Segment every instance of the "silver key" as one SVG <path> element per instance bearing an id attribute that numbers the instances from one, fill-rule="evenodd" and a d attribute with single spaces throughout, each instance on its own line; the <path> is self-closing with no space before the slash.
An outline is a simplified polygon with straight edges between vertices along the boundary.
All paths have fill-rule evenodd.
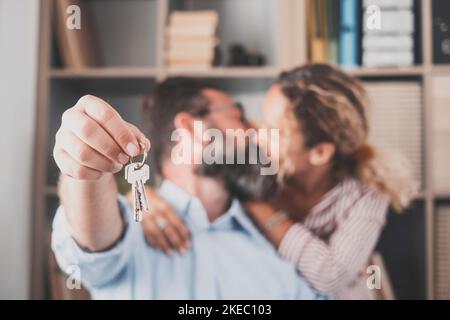
<path id="1" fill-rule="evenodd" d="M 132 163 L 127 165 L 125 169 L 125 177 L 128 182 L 132 185 L 133 203 L 134 215 L 135 221 L 139 222 L 142 221 L 142 216 L 143 212 L 147 212 L 149 210 L 148 201 L 145 192 L 145 183 L 149 178 L 150 171 L 148 165 L 136 163 Z"/>
<path id="2" fill-rule="evenodd" d="M 145 164 L 138 169 L 133 172 L 137 175 L 136 184 L 136 188 L 137 196 L 139 204 L 141 211 L 143 211 L 148 212 L 149 210 L 148 202 L 145 191 L 145 184 L 148 180 L 150 176 L 150 173 L 149 166 Z"/>
<path id="3" fill-rule="evenodd" d="M 142 221 L 142 207 L 139 198 L 139 193 L 137 181 L 134 183 L 132 183 L 132 192 L 134 201 L 133 202 L 134 215 L 134 219 L 137 223 L 138 222 Z"/>

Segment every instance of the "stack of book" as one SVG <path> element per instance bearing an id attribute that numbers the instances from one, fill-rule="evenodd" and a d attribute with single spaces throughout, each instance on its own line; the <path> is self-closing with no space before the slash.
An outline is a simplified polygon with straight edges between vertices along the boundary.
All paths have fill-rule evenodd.
<path id="1" fill-rule="evenodd" d="M 181 68 L 206 68 L 213 65 L 215 56 L 215 49 L 218 44 L 218 40 L 216 36 L 216 32 L 218 25 L 218 15 L 216 11 L 209 10 L 207 11 L 175 11 L 171 13 L 166 32 L 166 64 L 168 67 Z"/>
<path id="2" fill-rule="evenodd" d="M 414 43 L 415 33 L 415 23 L 414 0 L 363 0 L 364 15 L 362 49 L 362 62 L 365 67 L 379 67 L 410 66 L 415 63 L 415 47 Z M 375 19 L 379 19 L 379 21 L 374 23 L 369 23 Z"/>

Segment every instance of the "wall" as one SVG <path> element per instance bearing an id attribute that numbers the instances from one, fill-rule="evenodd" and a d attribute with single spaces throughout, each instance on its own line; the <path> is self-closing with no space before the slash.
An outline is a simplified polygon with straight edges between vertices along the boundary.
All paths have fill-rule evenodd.
<path id="1" fill-rule="evenodd" d="M 31 187 L 34 135 L 34 122 L 37 46 L 39 0 L 0 0 L 0 137 L 0 168 L 1 172 L 0 185 L 0 299 L 28 299 L 30 253 L 29 249 L 30 237 Z"/>

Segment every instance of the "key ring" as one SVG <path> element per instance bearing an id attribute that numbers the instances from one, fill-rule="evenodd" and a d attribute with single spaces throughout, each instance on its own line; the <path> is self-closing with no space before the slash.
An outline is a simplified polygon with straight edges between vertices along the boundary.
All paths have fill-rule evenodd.
<path id="1" fill-rule="evenodd" d="M 143 149 L 144 148 L 143 158 L 141 162 L 139 163 L 137 167 L 135 167 L 135 170 L 140 170 L 144 165 L 147 158 L 147 153 L 149 152 L 145 149 L 145 145 L 142 143 L 140 143 L 140 145 Z M 130 161 L 129 159 L 130 164 L 137 164 L 133 162 L 134 157 L 130 157 Z"/>

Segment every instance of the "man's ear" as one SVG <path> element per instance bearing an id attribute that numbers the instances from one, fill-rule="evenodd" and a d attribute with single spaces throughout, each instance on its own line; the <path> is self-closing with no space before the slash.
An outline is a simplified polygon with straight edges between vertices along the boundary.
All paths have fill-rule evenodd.
<path id="1" fill-rule="evenodd" d="M 336 148 L 334 144 L 330 143 L 320 143 L 320 144 L 310 150 L 309 155 L 309 161 L 311 165 L 316 166 L 322 166 L 327 164 L 331 161 L 335 154 L 336 150 Z"/>
<path id="2" fill-rule="evenodd" d="M 190 131 L 188 132 L 193 132 L 193 124 L 194 120 L 192 116 L 188 113 L 184 112 L 181 112 L 177 114 L 174 119 L 174 125 L 176 129 L 184 129 Z"/>
<path id="3" fill-rule="evenodd" d="M 181 112 L 176 115 L 174 119 L 174 123 L 175 129 L 179 129 L 186 130 L 192 137 L 196 133 L 194 129 L 195 128 L 194 124 L 196 120 L 192 115 L 186 112 Z M 201 135 L 200 137 L 194 137 L 194 139 L 202 139 Z"/>

